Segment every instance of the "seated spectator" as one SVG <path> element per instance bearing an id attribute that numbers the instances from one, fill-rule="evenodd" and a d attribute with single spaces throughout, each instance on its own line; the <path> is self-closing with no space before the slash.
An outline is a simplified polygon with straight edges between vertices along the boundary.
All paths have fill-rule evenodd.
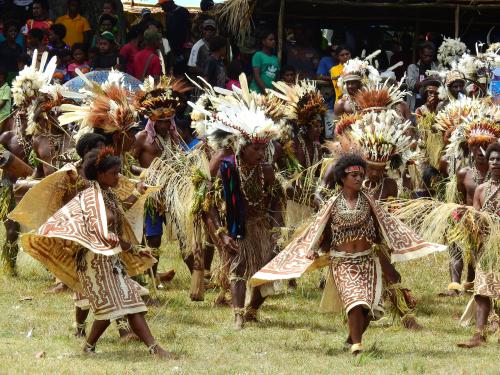
<path id="1" fill-rule="evenodd" d="M 46 50 L 46 46 L 44 42 L 45 32 L 41 29 L 31 29 L 27 35 L 26 41 L 27 51 L 28 55 L 33 56 L 34 50 L 38 50 L 38 57 L 40 58 L 42 54 Z"/>
<path id="2" fill-rule="evenodd" d="M 24 52 L 20 45 L 16 42 L 16 38 L 19 30 L 15 23 L 7 23 L 5 28 L 6 34 L 5 32 L 6 40 L 0 43 L 0 60 L 3 64 L 4 68 L 7 72 L 7 76 L 6 81 L 10 84 L 15 76 L 18 74 L 18 70 L 17 61 L 20 55 Z"/>
<path id="3" fill-rule="evenodd" d="M 157 53 L 161 42 L 161 34 L 148 28 L 143 35 L 145 47 L 135 55 L 133 72 L 136 78 L 142 81 L 149 75 L 156 79 L 160 77 L 162 73 L 161 63 Z"/>
<path id="4" fill-rule="evenodd" d="M 0 124 L 10 115 L 11 111 L 11 91 L 7 81 L 7 70 L 2 66 L 0 66 Z"/>
<path id="5" fill-rule="evenodd" d="M 112 70 L 110 69 L 120 70 L 121 68 L 120 60 L 116 42 L 114 35 L 110 32 L 106 31 L 107 32 L 103 32 L 98 40 L 98 47 L 99 51 L 91 63 L 92 70 Z"/>
<path id="6" fill-rule="evenodd" d="M 44 42 L 48 44 L 48 36 L 50 28 L 53 24 L 48 15 L 48 4 L 46 0 L 34 0 L 32 7 L 32 18 L 27 20 L 25 25 L 22 28 L 22 34 L 26 37 L 29 31 L 33 29 L 40 29 L 44 31 L 46 36 Z"/>
<path id="7" fill-rule="evenodd" d="M 128 42 L 120 49 L 120 56 L 124 64 L 126 73 L 134 75 L 134 60 L 135 56 L 139 50 L 139 47 L 142 41 L 142 35 L 140 27 L 137 25 L 131 27 L 130 31 L 128 32 L 127 37 Z"/>
<path id="8" fill-rule="evenodd" d="M 291 86 L 295 84 L 297 80 L 297 72 L 294 66 L 287 65 L 282 68 L 282 73 L 281 78 L 286 84 Z"/>
<path id="9" fill-rule="evenodd" d="M 202 38 L 195 43 L 192 48 L 188 62 L 188 68 L 190 73 L 195 76 L 203 75 L 206 70 L 206 66 L 210 52 L 208 46 L 210 41 L 216 34 L 217 30 L 215 21 L 211 19 L 203 21 L 202 32 Z"/>
<path id="10" fill-rule="evenodd" d="M 274 32 L 264 30 L 260 34 L 259 41 L 261 46 L 261 50 L 256 52 L 252 58 L 252 65 L 254 73 L 254 78 L 251 83 L 250 88 L 254 91 L 260 93 L 265 93 L 266 89 L 273 87 L 272 82 L 276 80 L 279 75 L 280 65 L 277 56 L 273 53 L 276 42 Z"/>
<path id="11" fill-rule="evenodd" d="M 226 56 L 227 50 L 226 52 L 227 41 L 224 37 L 218 36 L 214 36 L 209 43 L 210 55 L 208 59 L 205 75 L 207 77 L 207 81 L 214 87 L 220 87 L 225 88 L 227 79 L 225 64 L 224 66 L 224 60 Z"/>
<path id="12" fill-rule="evenodd" d="M 68 9 L 68 13 L 65 15 L 57 18 L 56 23 L 62 23 L 66 28 L 66 35 L 64 39 L 64 42 L 71 47 L 76 43 L 83 43 L 87 46 L 91 36 L 91 28 L 89 23 L 87 19 L 79 14 L 80 0 L 68 0 L 67 5 Z"/>
<path id="13" fill-rule="evenodd" d="M 231 90 L 233 90 L 233 86 L 235 86 L 239 88 L 241 88 L 239 80 L 239 77 L 243 71 L 243 67 L 241 61 L 235 59 L 228 65 L 227 70 L 227 75 L 229 80 L 226 85 L 226 89 Z"/>
<path id="14" fill-rule="evenodd" d="M 97 45 L 97 41 L 102 33 L 106 32 L 110 32 L 115 36 L 115 40 L 117 40 L 117 33 L 113 32 L 116 28 L 117 22 L 117 18 L 111 15 L 107 14 L 103 14 L 99 17 L 98 22 L 98 30 L 94 36 L 91 43 L 91 47 L 93 47 Z"/>
<path id="15" fill-rule="evenodd" d="M 317 79 L 327 81 L 331 80 L 330 73 L 332 67 L 338 64 L 336 53 L 336 45 L 332 45 L 328 47 L 329 56 L 323 56 L 320 60 L 316 71 Z"/>
<path id="16" fill-rule="evenodd" d="M 55 24 L 50 27 L 49 34 L 49 42 L 47 46 L 47 49 L 51 54 L 56 55 L 60 52 L 65 51 L 70 53 L 70 48 L 63 40 L 66 34 L 66 29 L 64 25 L 60 24 Z"/>
<path id="17" fill-rule="evenodd" d="M 90 66 L 87 60 L 86 51 L 83 44 L 79 43 L 74 44 L 71 52 L 72 56 L 72 61 L 67 67 L 69 78 L 73 78 L 77 76 L 76 69 L 78 69 L 84 74 L 90 72 Z"/>

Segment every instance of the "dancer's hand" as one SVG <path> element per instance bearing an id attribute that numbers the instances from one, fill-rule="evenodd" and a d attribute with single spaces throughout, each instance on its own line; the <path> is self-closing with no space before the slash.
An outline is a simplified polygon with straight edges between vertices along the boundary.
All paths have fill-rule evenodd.
<path id="1" fill-rule="evenodd" d="M 147 188 L 147 185 L 143 182 L 141 181 L 136 184 L 136 189 L 141 195 L 145 193 Z"/>
<path id="2" fill-rule="evenodd" d="M 226 234 L 222 234 L 221 236 L 221 240 L 223 248 L 229 253 L 233 254 L 239 252 L 239 247 L 237 243 L 235 242 L 233 238 Z"/>
<path id="3" fill-rule="evenodd" d="M 314 260 L 318 258 L 319 258 L 319 254 L 315 251 L 311 251 L 313 252 L 309 252 L 306 256 L 307 259 Z"/>

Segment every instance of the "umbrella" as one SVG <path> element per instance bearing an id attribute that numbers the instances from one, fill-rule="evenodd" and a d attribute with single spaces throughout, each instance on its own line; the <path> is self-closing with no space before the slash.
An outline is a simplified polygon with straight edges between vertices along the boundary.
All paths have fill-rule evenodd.
<path id="1" fill-rule="evenodd" d="M 107 79 L 110 72 L 109 70 L 99 70 L 97 71 L 92 71 L 85 74 L 85 77 L 91 81 L 95 82 L 99 84 L 103 84 Z M 139 86 L 143 83 L 134 77 L 126 73 L 123 73 L 123 82 L 124 86 L 128 91 L 133 92 L 139 90 Z M 67 89 L 73 92 L 77 92 L 85 86 L 84 82 L 82 78 L 78 76 L 66 82 L 63 86 Z"/>

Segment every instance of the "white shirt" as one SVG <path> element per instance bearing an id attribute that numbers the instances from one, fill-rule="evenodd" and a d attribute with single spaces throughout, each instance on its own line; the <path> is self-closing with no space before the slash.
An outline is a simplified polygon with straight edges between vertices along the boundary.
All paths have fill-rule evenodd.
<path id="1" fill-rule="evenodd" d="M 22 7 L 30 5 L 33 1 L 34 0 L 13 0 L 13 3 L 17 6 L 24 6 Z"/>
<path id="2" fill-rule="evenodd" d="M 199 39 L 193 46 L 191 50 L 189 59 L 187 65 L 190 67 L 196 67 L 197 65 L 198 52 L 201 47 L 207 43 L 204 39 Z"/>

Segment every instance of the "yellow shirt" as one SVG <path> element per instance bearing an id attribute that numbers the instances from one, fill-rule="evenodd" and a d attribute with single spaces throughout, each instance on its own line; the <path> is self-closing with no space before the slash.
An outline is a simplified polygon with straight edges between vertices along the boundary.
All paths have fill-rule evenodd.
<path id="1" fill-rule="evenodd" d="M 330 71 L 330 74 L 335 92 L 336 97 L 336 101 L 339 100 L 342 95 L 342 89 L 338 84 L 338 77 L 342 74 L 344 65 L 343 64 L 340 64 L 333 66 Z"/>
<path id="2" fill-rule="evenodd" d="M 66 35 L 64 39 L 64 42 L 71 47 L 76 43 L 84 43 L 84 33 L 91 30 L 88 20 L 84 17 L 78 14 L 75 18 L 70 18 L 68 14 L 58 17 L 55 23 L 63 24 L 66 28 Z"/>

